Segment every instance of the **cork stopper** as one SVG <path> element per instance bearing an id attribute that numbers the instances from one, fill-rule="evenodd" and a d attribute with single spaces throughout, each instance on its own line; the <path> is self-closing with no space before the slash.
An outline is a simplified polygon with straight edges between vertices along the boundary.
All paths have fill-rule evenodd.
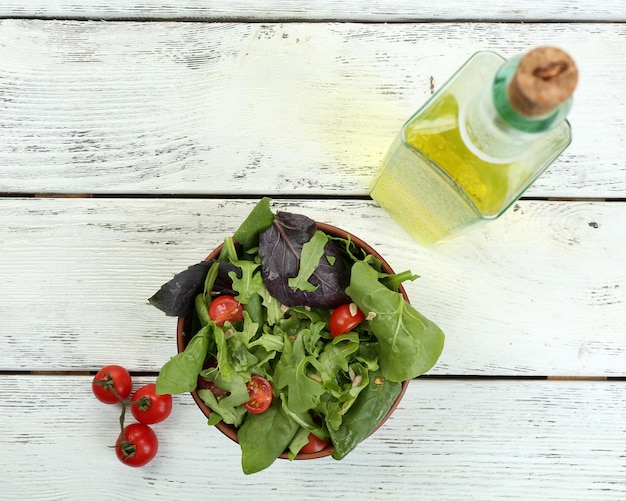
<path id="1" fill-rule="evenodd" d="M 578 82 L 578 71 L 574 62 L 567 53 L 558 48 L 547 46 L 543 46 L 534 49 L 527 53 L 521 60 L 508 88 L 508 96 L 511 107 L 518 113 L 527 117 L 538 117 L 546 114 L 571 97 Z"/>

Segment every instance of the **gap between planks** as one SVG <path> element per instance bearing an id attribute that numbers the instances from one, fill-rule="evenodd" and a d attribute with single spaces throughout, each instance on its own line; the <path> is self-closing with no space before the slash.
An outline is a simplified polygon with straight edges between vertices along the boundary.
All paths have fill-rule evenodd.
<path id="1" fill-rule="evenodd" d="M 424 375 L 414 379 L 447 380 L 472 380 L 481 381 L 488 380 L 492 381 L 499 380 L 517 380 L 530 381 L 534 380 L 547 381 L 626 381 L 626 377 L 616 376 L 565 376 L 561 375 L 553 376 L 531 376 L 473 375 Z M 95 376 L 98 370 L 36 370 L 6 371 L 0 371 L 0 376 L 88 376 Z M 131 375 L 135 377 L 158 377 L 159 371 L 131 371 Z"/>
<path id="2" fill-rule="evenodd" d="M 199 199 L 203 200 L 220 199 L 256 199 L 267 196 L 273 199 L 282 199 L 289 200 L 293 199 L 310 200 L 344 199 L 357 200 L 372 200 L 368 195 L 309 194 L 278 194 L 266 195 L 261 193 L 257 194 L 236 194 L 228 193 L 206 194 L 161 194 L 139 193 L 38 193 L 0 192 L 0 199 L 5 198 L 87 198 L 104 199 L 108 198 L 115 199 Z M 518 201 L 577 202 L 609 202 L 622 203 L 626 202 L 626 197 L 538 197 L 528 196 L 519 198 Z"/>

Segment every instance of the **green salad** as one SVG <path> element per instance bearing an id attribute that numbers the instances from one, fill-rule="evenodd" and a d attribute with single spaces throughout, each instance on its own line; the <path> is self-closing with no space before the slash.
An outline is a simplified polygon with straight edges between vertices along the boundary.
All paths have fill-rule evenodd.
<path id="1" fill-rule="evenodd" d="M 409 271 L 391 275 L 383 273 L 381 262 L 348 239 L 334 237 L 318 230 L 314 221 L 305 216 L 284 212 L 272 213 L 268 197 L 261 200 L 233 236 L 225 239 L 218 258 L 191 266 L 165 284 L 149 301 L 168 315 L 186 317 L 185 337 L 186 347 L 163 366 L 157 379 L 157 393 L 177 394 L 197 390 L 198 395 L 211 410 L 209 425 L 223 422 L 235 427 L 242 454 L 242 469 L 247 475 L 267 468 L 285 451 L 291 460 L 300 453 L 315 452 L 332 445 L 334 459 L 342 459 L 379 425 L 402 390 L 402 382 L 423 374 L 435 364 L 443 349 L 444 333 L 408 303 L 398 289 L 402 282 L 418 278 Z"/>

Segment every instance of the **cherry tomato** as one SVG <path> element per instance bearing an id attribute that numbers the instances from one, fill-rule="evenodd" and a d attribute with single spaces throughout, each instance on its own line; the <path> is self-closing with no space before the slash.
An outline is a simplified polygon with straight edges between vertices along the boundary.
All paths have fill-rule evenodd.
<path id="1" fill-rule="evenodd" d="M 343 334 L 352 330 L 365 319 L 364 313 L 353 303 L 351 303 L 342 305 L 335 309 L 331 315 L 329 323 L 330 327 L 330 331 L 333 338 Z"/>
<path id="2" fill-rule="evenodd" d="M 219 326 L 223 326 L 226 321 L 233 323 L 243 320 L 243 306 L 233 296 L 223 295 L 224 296 L 219 296 L 212 300 L 209 309 L 209 317 Z"/>
<path id="3" fill-rule="evenodd" d="M 273 389 L 270 382 L 262 376 L 257 375 L 253 375 L 251 381 L 246 383 L 250 399 L 249 401 L 244 404 L 245 408 L 250 412 L 254 414 L 260 414 L 267 410 L 271 404 L 273 397 Z"/>
<path id="4" fill-rule="evenodd" d="M 131 399 L 131 402 L 140 402 L 130 407 L 133 415 L 138 422 L 146 424 L 152 424 L 164 421 L 170 414 L 172 410 L 172 396 L 169 394 L 156 394 L 156 383 L 149 383 L 144 386 L 135 392 Z"/>
<path id="5" fill-rule="evenodd" d="M 300 453 L 308 454 L 309 453 L 315 453 L 320 451 L 324 449 L 329 445 L 330 441 L 329 439 L 324 439 L 326 440 L 321 439 L 314 435 L 315 434 L 309 433 L 309 442 L 300 449 Z"/>
<path id="6" fill-rule="evenodd" d="M 92 381 L 92 390 L 97 399 L 104 403 L 113 404 L 120 402 L 119 398 L 115 395 L 114 391 L 118 394 L 121 399 L 125 399 L 130 395 L 132 388 L 132 380 L 128 371 L 124 368 L 118 365 L 109 365 L 102 368 L 96 375 Z"/>
<path id="7" fill-rule="evenodd" d="M 154 458 L 158 450 L 158 440 L 156 434 L 148 425 L 140 423 L 134 423 L 124 427 L 124 439 L 123 441 L 121 432 L 116 442 L 116 454 L 119 460 L 128 466 L 137 467 L 143 466 Z"/>

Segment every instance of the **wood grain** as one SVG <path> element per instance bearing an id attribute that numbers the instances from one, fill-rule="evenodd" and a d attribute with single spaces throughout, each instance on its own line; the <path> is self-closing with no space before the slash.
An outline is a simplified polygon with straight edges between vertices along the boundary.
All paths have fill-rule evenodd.
<path id="1" fill-rule="evenodd" d="M 626 102 L 626 80 L 615 76 L 626 74 L 623 40 L 626 28 L 622 23 L 594 24 L 401 23 L 395 24 L 327 23 L 245 23 L 99 22 L 3 20 L 0 29 L 0 192 L 39 193 L 77 193 L 212 194 L 237 193 L 364 195 L 377 166 L 403 122 L 476 50 L 494 50 L 509 57 L 542 43 L 556 44 L 571 52 L 582 74 L 571 117 L 575 142 L 527 194 L 544 197 L 624 197 L 626 193 Z"/>
<path id="2" fill-rule="evenodd" d="M 499 220 L 465 236 L 428 250 L 417 245 L 373 202 L 342 200 L 275 200 L 272 209 L 301 213 L 350 231 L 376 248 L 397 272 L 410 269 L 422 278 L 405 286 L 413 305 L 440 325 L 447 335 L 445 351 L 432 374 L 575 376 L 625 376 L 626 268 L 622 250 L 626 241 L 626 203 L 521 202 Z M 173 275 L 205 257 L 226 235 L 231 235 L 252 208 L 255 200 L 111 199 L 47 198 L 39 199 L 0 199 L 0 332 L 0 370 L 92 370 L 115 359 L 133 369 L 155 371 L 175 353 L 175 321 L 149 305 L 146 300 Z"/>
<path id="3" fill-rule="evenodd" d="M 121 465 L 109 447 L 118 435 L 119 407 L 100 404 L 91 396 L 90 377 L 65 377 L 0 376 L 0 415 L 4 426 L 0 427 L 0 501 L 22 498 L 44 500 L 123 499 L 207 499 L 231 500 L 254 499 L 327 501 L 329 493 L 365 500 L 447 500 L 468 499 L 617 500 L 626 497 L 626 473 L 623 462 L 623 403 L 626 398 L 625 382 L 551 381 L 418 380 L 411 382 L 402 402 L 387 424 L 339 463 L 330 458 L 296 462 L 278 461 L 266 471 L 247 477 L 241 473 L 239 448 L 214 429 L 210 429 L 189 395 L 175 396 L 171 418 L 153 427 L 160 439 L 158 458 L 138 471 Z M 149 380 L 137 378 L 137 386 Z"/>
<path id="4" fill-rule="evenodd" d="M 141 1 L 111 0 L 104 2 L 95 2 L 88 0 L 30 0 L 24 3 L 17 0 L 5 0 L 0 7 L 0 16 L 45 17 L 81 17 L 95 19 L 187 19 L 220 20 L 238 18 L 258 20 L 306 20 L 310 21 L 331 20 L 374 21 L 383 22 L 449 20 L 483 20 L 487 19 L 517 21 L 547 20 L 552 21 L 624 20 L 624 6 L 621 0 L 608 0 L 602 3 L 577 0 L 566 0 L 528 1 L 521 3 L 515 0 L 502 0 L 494 4 L 472 3 L 456 0 L 441 2 L 398 0 L 379 1 L 357 0 L 266 0 L 261 3 L 252 4 L 243 0 L 219 0 L 208 3 L 198 0 L 145 0 Z"/>

